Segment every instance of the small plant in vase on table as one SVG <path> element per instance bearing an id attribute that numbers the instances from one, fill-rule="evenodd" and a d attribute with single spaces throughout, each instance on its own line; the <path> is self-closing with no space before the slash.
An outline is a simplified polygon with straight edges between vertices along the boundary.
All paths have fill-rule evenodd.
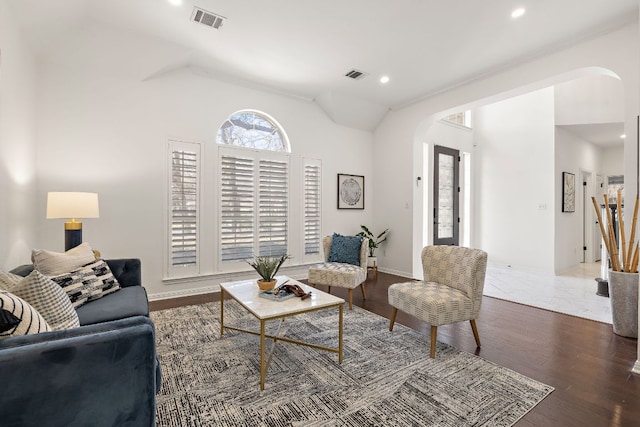
<path id="1" fill-rule="evenodd" d="M 377 258 L 375 255 L 375 250 L 383 243 L 387 240 L 388 228 L 383 231 L 376 236 L 371 232 L 367 226 L 361 225 L 362 231 L 356 235 L 362 237 L 367 238 L 369 243 L 368 252 L 367 267 L 373 269 L 374 275 L 374 279 L 377 275 Z"/>
<path id="2" fill-rule="evenodd" d="M 245 261 L 262 277 L 257 281 L 258 287 L 262 290 L 272 290 L 277 282 L 275 277 L 283 263 L 291 256 L 289 255 L 282 255 L 278 256 L 254 256 L 252 260 Z"/>

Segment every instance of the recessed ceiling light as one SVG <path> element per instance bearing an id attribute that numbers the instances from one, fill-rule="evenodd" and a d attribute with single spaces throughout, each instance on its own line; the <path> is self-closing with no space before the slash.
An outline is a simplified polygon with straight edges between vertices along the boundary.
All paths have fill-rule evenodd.
<path id="1" fill-rule="evenodd" d="M 524 15 L 526 11 L 524 8 L 520 8 L 516 9 L 512 12 L 511 17 L 515 19 L 516 18 L 518 18 Z"/>
<path id="2" fill-rule="evenodd" d="M 171 5 L 178 6 L 182 5 L 183 1 L 184 0 L 168 0 L 168 1 Z"/>
<path id="3" fill-rule="evenodd" d="M 385 84 L 389 82 L 390 80 L 389 76 L 385 76 L 387 75 L 380 77 L 380 83 Z"/>
<path id="4" fill-rule="evenodd" d="M 624 134 L 620 135 L 621 140 L 622 139 L 625 139 L 626 138 L 626 134 Z"/>

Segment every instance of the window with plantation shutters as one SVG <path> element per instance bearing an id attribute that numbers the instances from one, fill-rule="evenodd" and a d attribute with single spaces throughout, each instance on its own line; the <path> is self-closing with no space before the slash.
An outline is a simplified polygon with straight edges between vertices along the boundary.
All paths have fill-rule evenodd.
<path id="1" fill-rule="evenodd" d="M 169 220 L 169 252 L 168 256 L 169 274 L 174 275 L 193 273 L 198 271 L 199 211 L 199 180 L 200 148 L 199 144 L 179 141 L 170 141 L 169 146 L 170 170 L 169 210 L 168 214 Z"/>
<path id="2" fill-rule="evenodd" d="M 285 132 L 275 120 L 267 114 L 252 110 L 242 110 L 232 114 L 218 129 L 216 144 L 183 141 L 176 138 L 168 140 L 167 173 L 165 260 L 164 282 L 168 284 L 197 280 L 210 280 L 211 276 L 239 272 L 247 272 L 250 268 L 244 261 L 256 256 L 292 255 L 292 265 L 301 265 L 321 261 L 323 255 L 321 213 L 321 160 L 297 156 L 291 153 L 291 145 Z"/>
<path id="3" fill-rule="evenodd" d="M 321 169 L 319 160 L 307 159 L 303 159 L 304 201 L 304 208 L 303 212 L 304 218 L 304 255 L 307 257 L 321 254 L 321 178 L 320 173 Z"/>
<path id="4" fill-rule="evenodd" d="M 229 148 L 221 148 L 220 153 L 220 225 L 220 258 L 221 263 L 243 261 L 255 255 L 264 256 L 284 255 L 288 253 L 289 195 L 289 156 L 283 154 L 267 153 Z"/>

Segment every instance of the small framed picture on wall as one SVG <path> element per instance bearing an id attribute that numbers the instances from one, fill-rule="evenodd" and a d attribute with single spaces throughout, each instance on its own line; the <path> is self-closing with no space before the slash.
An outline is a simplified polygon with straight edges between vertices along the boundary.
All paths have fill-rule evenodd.
<path id="1" fill-rule="evenodd" d="M 337 204 L 338 209 L 364 209 L 364 176 L 345 174 L 338 174 L 337 191 Z"/>
<path id="2" fill-rule="evenodd" d="M 563 172 L 562 181 L 562 212 L 575 212 L 575 176 L 573 173 Z"/>

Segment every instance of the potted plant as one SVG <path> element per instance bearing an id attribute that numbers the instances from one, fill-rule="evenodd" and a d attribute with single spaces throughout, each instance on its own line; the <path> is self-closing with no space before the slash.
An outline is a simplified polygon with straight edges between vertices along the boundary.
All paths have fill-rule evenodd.
<path id="1" fill-rule="evenodd" d="M 357 236 L 369 239 L 369 247 L 368 249 L 369 253 L 369 257 L 374 257 L 375 250 L 384 242 L 387 240 L 387 234 L 389 230 L 388 228 L 383 231 L 376 237 L 374 235 L 365 225 L 361 225 L 362 231 L 357 234 Z"/>
<path id="2" fill-rule="evenodd" d="M 275 277 L 281 266 L 291 255 L 281 255 L 279 256 L 254 256 L 252 260 L 245 261 L 260 275 L 261 279 L 258 279 L 257 284 L 261 290 L 272 290 L 277 282 Z"/>

